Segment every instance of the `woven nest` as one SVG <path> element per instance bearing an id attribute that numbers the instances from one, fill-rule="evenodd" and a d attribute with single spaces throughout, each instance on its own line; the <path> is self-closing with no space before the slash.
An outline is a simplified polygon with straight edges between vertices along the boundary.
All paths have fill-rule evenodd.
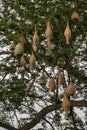
<path id="1" fill-rule="evenodd" d="M 19 42 L 23 44 L 27 41 L 26 40 L 25 37 L 23 33 L 21 33 L 19 37 Z"/>
<path id="2" fill-rule="evenodd" d="M 71 19 L 74 20 L 80 20 L 80 18 L 79 14 L 75 11 L 71 16 Z"/>
<path id="3" fill-rule="evenodd" d="M 33 37 L 33 43 L 36 47 L 39 41 L 39 37 L 37 33 L 36 26 L 35 24 L 35 31 Z"/>
<path id="4" fill-rule="evenodd" d="M 52 38 L 52 30 L 50 25 L 50 21 L 47 21 L 46 24 L 47 27 L 45 33 L 47 38 L 48 37 Z"/>
<path id="5" fill-rule="evenodd" d="M 63 68 L 66 64 L 65 59 L 63 57 L 59 57 L 57 62 L 58 66 Z"/>
<path id="6" fill-rule="evenodd" d="M 23 66 L 26 64 L 26 60 L 25 60 L 24 56 L 22 56 L 20 61 L 20 65 Z"/>
<path id="7" fill-rule="evenodd" d="M 46 79 L 45 74 L 42 74 L 42 75 L 39 79 L 38 83 L 41 85 L 46 85 Z"/>
<path id="8" fill-rule="evenodd" d="M 64 77 L 62 72 L 61 69 L 58 69 L 58 85 L 60 86 L 64 84 Z"/>
<path id="9" fill-rule="evenodd" d="M 15 57 L 17 55 L 25 53 L 24 52 L 24 46 L 20 43 L 19 43 L 15 46 L 14 53 Z"/>
<path id="10" fill-rule="evenodd" d="M 33 39 L 33 44 L 37 46 L 38 42 L 39 42 L 39 38 L 37 34 L 34 34 Z"/>
<path id="11" fill-rule="evenodd" d="M 49 91 L 53 92 L 55 89 L 55 82 L 53 76 L 49 82 L 49 86 L 48 84 L 49 90 Z"/>
<path id="12" fill-rule="evenodd" d="M 36 62 L 36 58 L 34 54 L 32 52 L 32 56 L 31 54 L 29 61 L 30 65 L 30 70 L 33 70 L 34 67 Z"/>
<path id="13" fill-rule="evenodd" d="M 67 96 L 65 92 L 64 97 L 62 103 L 62 108 L 65 112 L 65 118 L 68 119 L 68 113 L 70 109 L 71 105 L 71 103 L 69 99 L 68 100 Z"/>
<path id="14" fill-rule="evenodd" d="M 76 87 L 72 84 L 74 83 L 69 83 L 71 84 L 67 85 L 66 92 L 68 96 L 73 96 L 75 94 L 76 90 Z"/>
<path id="15" fill-rule="evenodd" d="M 46 23 L 46 29 L 45 34 L 47 38 L 47 43 L 49 48 L 51 48 L 51 43 L 52 35 L 52 31 L 49 19 Z"/>
<path id="16" fill-rule="evenodd" d="M 64 97 L 62 103 L 62 109 L 66 112 L 70 110 L 71 104 L 70 100 L 68 99 L 66 94 L 65 92 Z"/>
<path id="17" fill-rule="evenodd" d="M 70 27 L 68 22 L 67 20 L 67 25 L 65 29 L 64 34 L 66 40 L 66 44 L 69 45 L 70 44 L 71 32 Z"/>
<path id="18" fill-rule="evenodd" d="M 13 50 L 15 49 L 15 45 L 16 44 L 12 43 L 10 45 L 10 50 L 14 51 Z"/>

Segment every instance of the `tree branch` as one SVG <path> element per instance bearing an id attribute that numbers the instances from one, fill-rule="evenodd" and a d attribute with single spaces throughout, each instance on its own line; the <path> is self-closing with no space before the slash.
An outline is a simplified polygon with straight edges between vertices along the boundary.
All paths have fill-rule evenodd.
<path id="1" fill-rule="evenodd" d="M 56 109 L 59 109 L 61 106 L 61 104 L 57 105 L 58 104 L 54 104 L 50 105 L 41 110 L 35 117 L 32 121 L 26 124 L 22 127 L 22 130 L 28 130 L 32 128 L 38 123 L 39 123 L 41 119 L 43 119 L 44 116 L 48 113 Z"/>
<path id="2" fill-rule="evenodd" d="M 11 126 L 7 124 L 5 124 L 1 122 L 0 121 L 0 126 L 9 130 L 29 130 L 35 126 L 35 125 L 39 123 L 41 119 L 43 119 L 45 115 L 57 109 L 61 108 L 61 103 L 57 104 L 54 103 L 54 104 L 48 106 L 44 108 L 38 113 L 36 115 L 34 119 L 28 123 L 27 123 L 22 127 L 18 129 Z M 83 100 L 78 100 L 80 101 L 71 101 L 73 107 L 87 107 L 87 101 Z"/>
<path id="3" fill-rule="evenodd" d="M 0 127 L 7 128 L 5 129 L 12 130 L 19 130 L 17 128 L 13 127 L 8 124 L 6 124 L 0 121 Z"/>
<path id="4" fill-rule="evenodd" d="M 28 130 L 32 128 L 38 123 L 39 123 L 41 119 L 43 119 L 45 115 L 54 110 L 61 108 L 61 104 L 60 102 L 57 106 L 57 104 L 53 104 L 51 105 L 46 107 L 39 112 L 32 121 L 26 124 L 22 127 L 22 130 Z M 78 100 L 80 101 L 71 101 L 73 107 L 87 107 L 87 101 L 83 100 Z"/>
<path id="5" fill-rule="evenodd" d="M 44 118 L 45 121 L 50 125 L 53 130 L 55 130 L 51 122 Z"/>
<path id="6" fill-rule="evenodd" d="M 80 100 L 76 101 L 71 101 L 73 107 L 87 107 L 87 101 L 85 100 Z"/>
<path id="7" fill-rule="evenodd" d="M 66 127 L 65 130 L 80 130 L 82 129 L 75 128 L 75 129 L 72 127 Z"/>
<path id="8" fill-rule="evenodd" d="M 7 54 L 12 54 L 14 52 L 8 51 L 2 51 L 1 53 L 0 51 L 0 55 Z"/>

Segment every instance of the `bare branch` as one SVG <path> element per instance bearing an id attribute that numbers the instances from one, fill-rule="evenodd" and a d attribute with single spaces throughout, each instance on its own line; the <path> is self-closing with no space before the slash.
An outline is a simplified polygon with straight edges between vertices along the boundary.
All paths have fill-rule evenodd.
<path id="1" fill-rule="evenodd" d="M 61 104 L 57 105 L 58 104 L 52 104 L 54 105 L 50 105 L 41 110 L 35 117 L 32 121 L 26 124 L 22 127 L 22 130 L 28 130 L 32 128 L 38 123 L 39 123 L 41 119 L 43 119 L 46 114 L 52 111 L 61 107 Z"/>
<path id="2" fill-rule="evenodd" d="M 71 127 L 66 127 L 65 130 L 80 130 L 82 129 L 75 128 L 75 129 Z"/>
<path id="3" fill-rule="evenodd" d="M 0 55 L 7 54 L 12 54 L 14 52 L 8 51 L 2 51 L 1 53 L 0 51 Z"/>
<path id="4" fill-rule="evenodd" d="M 71 101 L 73 107 L 87 107 L 87 101 L 83 100 L 80 100 L 76 101 Z"/>
<path id="5" fill-rule="evenodd" d="M 51 123 L 50 124 L 50 120 L 49 122 L 48 120 L 44 118 L 45 121 L 51 126 L 53 130 L 55 130 L 55 129 Z"/>
<path id="6" fill-rule="evenodd" d="M 28 130 L 32 128 L 37 124 L 39 123 L 41 119 L 44 119 L 44 116 L 49 113 L 57 109 L 60 109 L 61 107 L 61 103 L 57 104 L 54 103 L 54 104 L 48 106 L 44 108 L 38 113 L 36 115 L 34 119 L 28 123 L 27 123 L 22 127 L 18 129 L 15 128 L 7 124 L 2 124 L 4 123 L 0 122 L 0 126 L 7 129 L 12 130 Z M 80 101 L 71 101 L 73 107 L 87 107 L 87 101 L 83 100 L 78 100 Z"/>
<path id="7" fill-rule="evenodd" d="M 57 106 L 57 104 L 53 104 L 46 107 L 39 112 L 32 121 L 26 124 L 22 127 L 22 130 L 28 130 L 32 128 L 38 123 L 39 123 L 41 119 L 43 119 L 45 115 L 57 109 L 61 108 L 61 104 L 60 102 Z M 70 101 L 72 102 L 72 106 L 75 107 L 87 107 L 87 101 L 81 100 L 79 101 Z"/>
<path id="8" fill-rule="evenodd" d="M 6 124 L 0 121 L 0 126 L 9 130 L 19 130 L 17 128 L 13 127 L 8 124 Z"/>

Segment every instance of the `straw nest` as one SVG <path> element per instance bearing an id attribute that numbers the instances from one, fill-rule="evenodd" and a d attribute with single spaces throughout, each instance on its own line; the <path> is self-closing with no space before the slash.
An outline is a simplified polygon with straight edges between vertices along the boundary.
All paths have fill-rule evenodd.
<path id="1" fill-rule="evenodd" d="M 49 87 L 49 91 L 54 92 L 55 88 L 55 82 L 54 77 L 52 77 L 49 82 L 48 87 Z"/>
<path id="2" fill-rule="evenodd" d="M 76 87 L 74 86 L 72 82 L 71 83 L 67 85 L 66 92 L 68 96 L 73 96 L 74 95 L 76 91 Z"/>

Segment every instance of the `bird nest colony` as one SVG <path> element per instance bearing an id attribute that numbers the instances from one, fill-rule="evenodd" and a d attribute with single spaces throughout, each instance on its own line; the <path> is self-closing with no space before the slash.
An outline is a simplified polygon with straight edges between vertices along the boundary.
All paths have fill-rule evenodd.
<path id="1" fill-rule="evenodd" d="M 57 61 L 57 64 L 59 68 L 58 67 L 58 71 L 56 81 L 54 77 L 51 77 L 49 83 L 48 82 L 48 87 L 49 91 L 54 92 L 55 92 L 55 91 L 57 87 L 56 88 L 56 84 L 55 82 L 57 81 L 58 88 L 59 87 L 62 85 L 64 85 L 65 81 L 62 69 L 60 68 L 64 68 L 66 64 L 66 62 L 64 58 L 63 57 L 59 57 Z M 24 54 L 24 46 L 26 42 L 26 39 L 23 33 L 21 33 L 19 37 L 19 43 L 15 45 L 14 43 L 11 43 L 10 48 L 11 51 L 13 52 L 14 56 L 22 55 L 20 59 L 20 66 L 24 66 L 26 64 L 26 60 Z M 76 87 L 72 84 L 74 83 L 69 83 L 66 88 L 64 95 L 64 97 L 62 103 L 62 108 L 65 112 L 65 117 L 68 118 L 68 113 L 71 107 L 71 103 L 69 98 L 74 95 L 76 91 Z M 32 48 L 31 53 L 29 57 L 29 66 L 30 70 L 32 70 L 33 71 L 35 67 L 36 63 L 37 60 L 34 52 L 36 52 L 38 47 L 39 41 L 39 37 L 37 31 L 37 25 L 35 25 L 34 35 L 32 37 Z M 45 34 L 47 41 L 46 57 L 47 56 L 48 56 L 52 55 L 51 46 L 51 42 L 53 35 L 51 24 L 49 19 L 48 21 L 47 19 L 46 23 L 46 27 Z M 71 32 L 70 26 L 68 21 L 67 20 L 65 31 L 64 29 L 65 44 L 69 46 L 70 44 Z M 71 16 L 71 20 L 76 20 L 76 21 L 80 20 L 80 16 L 79 15 L 77 12 L 74 12 Z M 39 84 L 41 85 L 45 84 L 46 79 L 45 75 L 43 76 L 39 79 Z M 12 20 L 8 21 L 8 23 L 12 22 L 10 21 Z"/>

